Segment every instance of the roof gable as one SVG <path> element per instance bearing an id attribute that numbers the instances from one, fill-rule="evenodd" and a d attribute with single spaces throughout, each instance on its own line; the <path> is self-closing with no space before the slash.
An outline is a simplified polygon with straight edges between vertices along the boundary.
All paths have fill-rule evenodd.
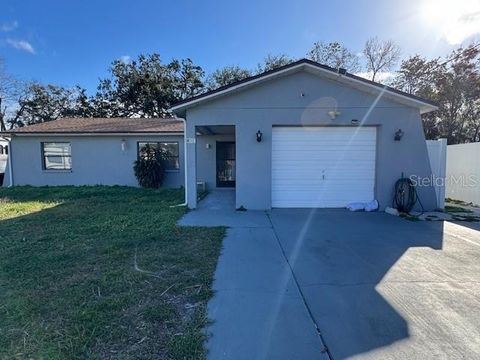
<path id="1" fill-rule="evenodd" d="M 395 89 L 388 86 L 365 79 L 349 73 L 341 73 L 334 69 L 324 65 L 305 59 L 298 61 L 270 71 L 250 77 L 234 83 L 182 101 L 174 105 L 170 110 L 176 114 L 182 115 L 187 109 L 224 96 L 233 94 L 236 92 L 245 90 L 271 80 L 301 71 L 305 71 L 316 75 L 371 94 L 377 96 L 381 94 L 384 97 L 411 107 L 418 108 L 421 113 L 426 113 L 437 109 L 436 104 L 432 102 L 404 92 Z"/>

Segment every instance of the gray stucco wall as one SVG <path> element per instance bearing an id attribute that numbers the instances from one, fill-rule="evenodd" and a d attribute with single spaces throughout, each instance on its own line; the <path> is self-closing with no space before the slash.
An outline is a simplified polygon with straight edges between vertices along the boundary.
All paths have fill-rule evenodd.
<path id="1" fill-rule="evenodd" d="M 179 142 L 180 160 L 180 171 L 167 171 L 164 186 L 169 187 L 178 187 L 183 186 L 184 180 L 183 136 L 71 136 L 63 137 L 57 136 L 53 137 L 44 136 L 40 137 L 14 136 L 11 145 L 11 149 L 14 185 L 31 185 L 35 186 L 54 185 L 115 185 L 138 186 L 133 170 L 133 164 L 137 157 L 137 142 L 150 141 L 175 141 Z M 61 171 L 43 170 L 42 163 L 41 142 L 70 142 L 72 154 L 72 171 Z M 9 176 L 7 168 L 4 185 L 9 186 Z M 122 151 L 121 143 L 124 138 L 127 147 Z"/>
<path id="2" fill-rule="evenodd" d="M 235 134 L 231 134 L 227 135 L 207 135 L 197 136 L 197 181 L 204 181 L 208 190 L 216 188 L 216 147 L 217 141 L 235 141 Z M 207 144 L 211 145 L 209 149 L 205 148 Z"/>
<path id="3" fill-rule="evenodd" d="M 246 90 L 207 102 L 187 110 L 185 115 L 187 122 L 187 137 L 191 138 L 195 137 L 195 127 L 207 125 L 235 125 L 236 132 L 237 160 L 236 207 L 243 206 L 248 209 L 271 209 L 271 170 L 272 146 L 271 142 L 272 126 L 278 125 L 313 126 L 351 126 L 351 119 L 357 119 L 365 125 L 377 126 L 377 151 L 375 195 L 380 204 L 381 209 L 391 205 L 392 201 L 394 183 L 401 175 L 427 177 L 431 172 L 419 110 L 384 98 L 375 96 L 304 71 L 269 81 Z M 189 204 L 192 208 L 196 206 L 195 181 L 198 177 L 199 165 L 195 166 L 195 159 L 204 149 L 197 143 L 188 143 L 188 168 Z M 422 202 L 428 210 L 436 207 L 435 191 L 433 187 L 423 187 L 417 189 Z M 402 140 L 398 142 L 394 141 L 394 132 L 401 127 L 405 134 Z M 327 113 L 335 108 L 342 113 L 335 120 L 331 120 Z M 263 141 L 259 144 L 255 139 L 255 134 L 259 129 L 263 134 Z"/>

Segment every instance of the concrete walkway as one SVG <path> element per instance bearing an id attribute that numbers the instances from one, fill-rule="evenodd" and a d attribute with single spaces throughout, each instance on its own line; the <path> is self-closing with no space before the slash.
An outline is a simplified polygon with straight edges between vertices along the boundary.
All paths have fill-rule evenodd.
<path id="1" fill-rule="evenodd" d="M 272 227 L 264 211 L 235 211 L 235 193 L 234 189 L 219 189 L 208 194 L 206 198 L 200 201 L 197 208 L 193 211 L 186 214 L 179 222 L 180 225 L 187 226 L 223 226 L 235 228 L 242 227 Z"/>
<path id="2" fill-rule="evenodd" d="M 230 225 L 215 275 L 214 288 L 216 294 L 208 304 L 208 315 L 213 322 L 209 329 L 211 336 L 207 345 L 210 359 L 329 359 L 391 359 L 475 359 L 480 352 L 480 233 L 467 223 L 457 224 L 446 222 L 412 222 L 382 213 L 351 213 L 344 210 L 274 210 L 269 213 L 202 210 L 187 213 L 181 223 L 191 225 Z"/>
<path id="3" fill-rule="evenodd" d="M 267 214 L 261 211 L 234 211 L 234 202 L 226 203 L 226 199 L 220 199 L 225 192 L 215 192 L 210 194 L 199 208 L 187 214 L 179 223 L 185 226 L 229 226 L 216 272 L 213 287 L 215 294 L 208 306 L 208 317 L 213 321 L 208 331 L 211 335 L 207 344 L 208 359 L 279 359 L 328 359 L 320 337 L 310 316 L 284 256 Z M 217 207 L 220 203 L 225 205 L 222 210 Z"/>

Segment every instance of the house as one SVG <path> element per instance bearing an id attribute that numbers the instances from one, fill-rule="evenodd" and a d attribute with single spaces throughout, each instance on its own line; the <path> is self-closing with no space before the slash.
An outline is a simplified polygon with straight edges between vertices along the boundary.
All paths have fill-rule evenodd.
<path id="1" fill-rule="evenodd" d="M 173 119 L 134 119 L 114 118 L 110 119 L 92 118 L 67 118 L 23 127 L 9 131 L 10 140 L 11 174 L 7 166 L 4 185 L 31 185 L 35 186 L 56 185 L 117 185 L 138 186 L 133 171 L 133 164 L 142 148 L 147 144 L 164 148 L 170 152 L 171 158 L 167 165 L 165 185 L 171 187 L 179 187 L 184 185 L 183 148 L 183 122 Z"/>
<path id="2" fill-rule="evenodd" d="M 167 175 L 167 186 L 179 186 L 185 183 L 187 202 L 190 208 L 196 208 L 198 183 L 205 183 L 208 188 L 235 188 L 236 208 L 269 209 L 273 207 L 343 207 L 350 202 L 378 200 L 382 209 L 391 205 L 394 184 L 402 175 L 429 179 L 431 171 L 420 115 L 435 110 L 436 106 L 430 102 L 354 75 L 304 59 L 177 103 L 171 110 L 181 121 L 169 119 L 100 119 L 62 120 L 22 128 L 11 132 L 12 140 L 11 152 L 14 184 L 50 185 L 63 184 L 113 184 L 136 185 L 131 166 L 144 142 L 172 143 L 178 166 Z M 430 186 L 418 186 L 418 192 L 425 209 L 436 208 L 435 189 Z M 66 155 L 60 161 L 56 151 Z M 185 143 L 181 131 L 185 130 Z"/>

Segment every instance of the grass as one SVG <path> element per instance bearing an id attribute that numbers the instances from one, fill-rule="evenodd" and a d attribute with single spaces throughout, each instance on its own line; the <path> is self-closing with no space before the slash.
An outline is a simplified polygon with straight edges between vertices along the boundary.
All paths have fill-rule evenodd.
<path id="1" fill-rule="evenodd" d="M 480 221 L 480 217 L 479 216 L 469 215 L 453 215 L 452 218 L 452 220 L 470 222 L 478 222 Z"/>
<path id="2" fill-rule="evenodd" d="M 419 217 L 414 215 L 411 215 L 407 213 L 400 213 L 400 215 L 399 216 L 405 219 L 413 222 L 420 221 Z"/>
<path id="3" fill-rule="evenodd" d="M 176 226 L 176 222 L 186 211 L 182 208 L 169 206 L 183 201 L 183 193 L 179 190 L 151 190 L 120 187 L 58 187 L 42 188 L 22 187 L 0 190 L 0 359 L 26 358 L 45 359 L 202 359 L 205 355 L 203 347 L 206 303 L 212 294 L 211 284 L 224 233 L 224 228 L 186 228 Z"/>
<path id="4" fill-rule="evenodd" d="M 448 197 L 444 200 L 447 202 L 460 205 L 471 205 L 471 203 L 469 204 L 463 201 L 455 199 L 449 198 Z"/>
<path id="5" fill-rule="evenodd" d="M 473 213 L 473 211 L 460 206 L 445 205 L 445 212 L 452 213 Z"/>

